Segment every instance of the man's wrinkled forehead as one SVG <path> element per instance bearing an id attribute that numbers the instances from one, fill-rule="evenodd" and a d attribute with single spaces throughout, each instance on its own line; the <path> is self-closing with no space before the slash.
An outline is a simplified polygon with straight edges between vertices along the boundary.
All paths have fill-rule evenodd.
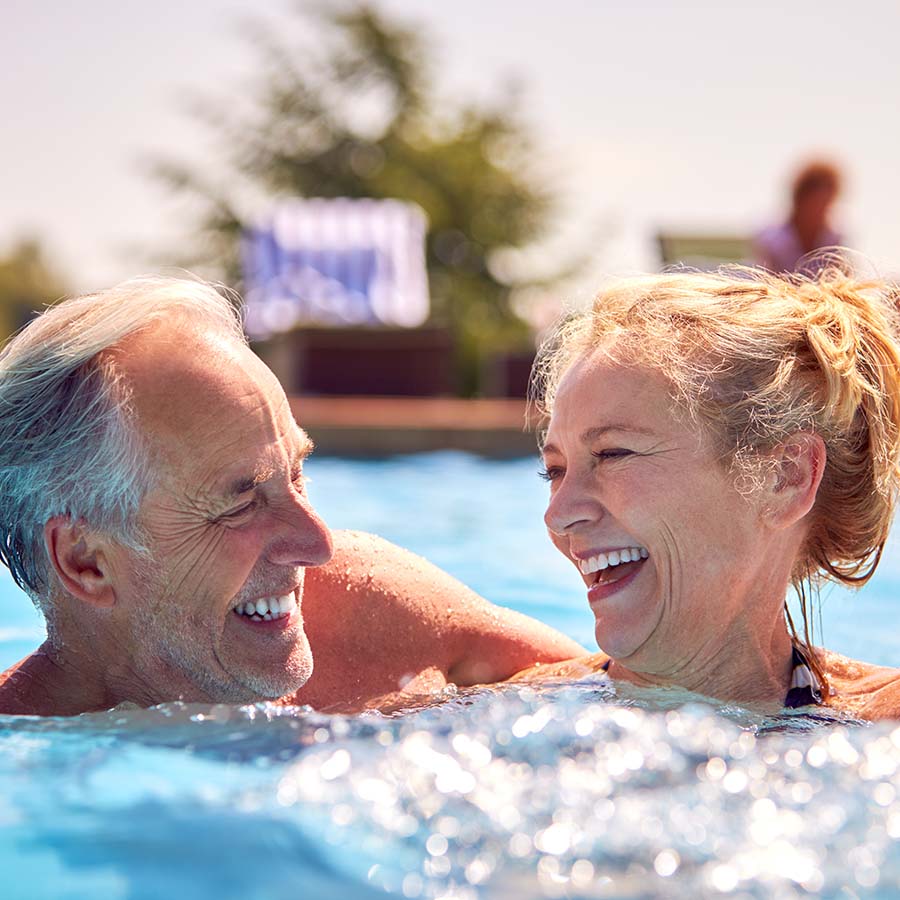
<path id="1" fill-rule="evenodd" d="M 194 322 L 183 320 L 179 323 L 165 323 L 131 336 L 115 349 L 117 366 L 129 385 L 135 405 L 143 415 L 179 413 L 185 399 L 190 400 L 193 395 L 211 394 L 220 390 L 222 383 L 235 380 L 248 365 L 248 357 L 262 365 L 249 349 Z"/>
<path id="2" fill-rule="evenodd" d="M 214 333 L 201 330 L 189 323 L 184 329 L 162 328 L 138 337 L 119 351 L 119 366 L 129 385 L 138 425 L 153 449 L 173 461 L 190 463 L 193 458 L 220 455 L 226 458 L 252 451 L 254 447 L 293 437 L 296 427 L 286 396 L 274 375 L 247 347 Z"/>

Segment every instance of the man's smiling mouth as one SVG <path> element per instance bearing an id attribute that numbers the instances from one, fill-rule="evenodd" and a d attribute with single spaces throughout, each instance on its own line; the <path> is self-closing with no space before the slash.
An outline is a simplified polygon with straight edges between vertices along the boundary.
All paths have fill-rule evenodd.
<path id="1" fill-rule="evenodd" d="M 234 608 L 234 612 L 238 615 L 257 622 L 278 620 L 290 616 L 297 606 L 295 592 L 276 597 L 262 598 L 257 600 L 239 604 Z"/>

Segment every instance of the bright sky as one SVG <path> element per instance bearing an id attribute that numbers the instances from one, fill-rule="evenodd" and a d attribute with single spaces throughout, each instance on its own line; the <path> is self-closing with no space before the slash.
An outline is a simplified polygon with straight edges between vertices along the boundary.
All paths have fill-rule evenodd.
<path id="1" fill-rule="evenodd" d="M 781 216 L 786 183 L 797 161 L 821 152 L 844 164 L 849 184 L 838 218 L 851 242 L 887 272 L 900 272 L 900 4 L 895 0 L 799 0 L 749 3 L 646 0 L 455 0 L 451 3 L 383 0 L 382 6 L 421 23 L 433 37 L 437 76 L 449 94 L 488 94 L 511 77 L 523 84 L 526 111 L 548 159 L 547 179 L 563 193 L 566 211 L 548 255 L 595 244 L 596 271 L 616 273 L 657 266 L 653 235 L 659 227 L 750 230 Z M 239 90 L 253 67 L 254 55 L 240 37 L 240 22 L 263 6 L 251 0 L 94 0 L 79 4 L 53 0 L 6 4 L 0 30 L 0 103 L 5 125 L 0 146 L 0 253 L 24 233 L 44 238 L 68 281 L 78 289 L 99 287 L 149 268 L 147 249 L 173 246 L 186 231 L 184 214 L 141 169 L 141 158 L 157 152 L 204 161 L 213 150 L 183 107 L 193 90 L 220 96 Z M 286 6 L 273 2 L 266 6 L 267 18 L 277 18 Z"/>

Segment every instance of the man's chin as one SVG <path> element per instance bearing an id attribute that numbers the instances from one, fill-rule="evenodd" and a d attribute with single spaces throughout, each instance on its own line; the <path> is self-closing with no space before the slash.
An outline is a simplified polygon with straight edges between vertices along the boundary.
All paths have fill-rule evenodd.
<path id="1" fill-rule="evenodd" d="M 305 685 L 312 673 L 311 659 L 308 666 L 298 667 L 295 671 L 281 673 L 277 676 L 271 673 L 244 673 L 243 682 L 248 691 L 248 698 L 243 702 L 271 701 L 287 698 L 295 694 Z"/>
<path id="2" fill-rule="evenodd" d="M 229 619 L 215 651 L 218 664 L 227 675 L 232 687 L 243 695 L 238 702 L 253 702 L 263 700 L 274 700 L 294 694 L 309 681 L 314 666 L 308 640 L 298 614 L 286 629 L 272 633 L 267 627 L 269 623 L 264 623 L 258 634 L 254 629 L 248 630 L 246 624 Z M 221 702 L 236 702 L 231 698 Z"/>
<path id="3" fill-rule="evenodd" d="M 305 639 L 277 669 L 271 665 L 258 669 L 245 666 L 231 672 L 233 680 L 242 688 L 245 694 L 238 702 L 272 701 L 293 695 L 303 687 L 312 675 L 313 659 Z"/>

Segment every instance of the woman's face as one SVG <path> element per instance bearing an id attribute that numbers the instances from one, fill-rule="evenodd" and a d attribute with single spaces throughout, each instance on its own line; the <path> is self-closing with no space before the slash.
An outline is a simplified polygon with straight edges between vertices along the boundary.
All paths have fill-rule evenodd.
<path id="1" fill-rule="evenodd" d="M 770 537 L 760 520 L 757 504 L 738 493 L 706 434 L 676 414 L 666 380 L 652 369 L 615 364 L 600 352 L 573 364 L 559 386 L 542 457 L 551 489 L 545 521 L 555 546 L 579 568 L 595 618 L 597 643 L 611 656 L 635 671 L 675 676 L 718 649 L 730 630 L 754 627 L 755 617 L 772 617 L 771 603 L 762 602 L 771 592 Z"/>

